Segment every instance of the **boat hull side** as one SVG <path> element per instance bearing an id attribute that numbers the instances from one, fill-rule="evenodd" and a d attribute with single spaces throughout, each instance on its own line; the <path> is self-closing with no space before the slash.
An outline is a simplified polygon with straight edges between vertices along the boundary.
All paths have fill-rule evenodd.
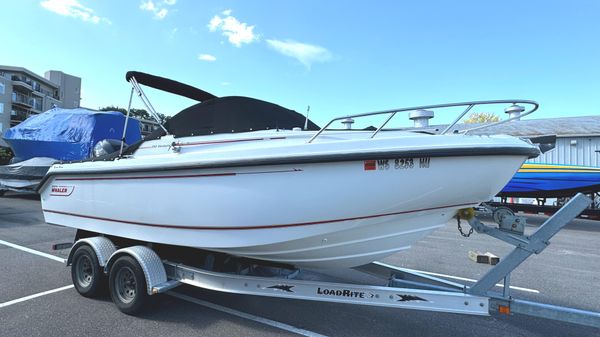
<path id="1" fill-rule="evenodd" d="M 473 157 L 428 158 L 424 161 L 414 157 L 413 167 L 397 165 L 393 158 L 379 161 L 361 161 L 295 165 L 284 165 L 223 169 L 190 169 L 179 172 L 154 172 L 81 176 L 54 175 L 41 192 L 44 215 L 48 223 L 145 241 L 222 251 L 236 255 L 308 266 L 353 266 L 373 261 L 406 248 L 452 218 L 458 209 L 473 206 L 494 196 L 518 169 L 524 159 L 520 156 Z"/>

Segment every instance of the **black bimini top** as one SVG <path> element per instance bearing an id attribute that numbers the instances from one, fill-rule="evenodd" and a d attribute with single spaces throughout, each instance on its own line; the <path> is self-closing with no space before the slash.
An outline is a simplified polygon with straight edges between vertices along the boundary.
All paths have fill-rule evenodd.
<path id="1" fill-rule="evenodd" d="M 303 128 L 306 118 L 297 112 L 272 103 L 248 97 L 234 96 L 215 98 L 192 106 L 180 112 L 169 120 L 165 125 L 170 134 L 179 137 L 225 133 L 233 133 L 273 129 L 292 129 L 296 127 Z M 307 130 L 319 130 L 318 126 L 309 120 L 307 126 Z"/>
<path id="2" fill-rule="evenodd" d="M 168 132 L 176 137 L 180 137 L 226 133 L 234 133 L 273 129 L 292 129 L 296 127 L 304 128 L 306 117 L 297 112 L 272 103 L 248 97 L 236 96 L 218 97 L 202 90 L 176 81 L 153 75 L 131 71 L 126 74 L 126 79 L 130 80 L 133 76 L 138 83 L 175 94 L 190 98 L 201 102 L 185 109 L 174 116 L 164 125 Z M 164 130 L 158 129 L 148 136 L 146 140 L 158 138 L 164 134 Z M 309 120 L 307 124 L 307 130 L 319 130 L 318 126 Z"/>

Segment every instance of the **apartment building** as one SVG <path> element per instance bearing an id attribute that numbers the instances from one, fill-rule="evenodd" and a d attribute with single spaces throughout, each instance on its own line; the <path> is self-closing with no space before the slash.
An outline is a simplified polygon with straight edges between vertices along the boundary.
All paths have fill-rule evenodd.
<path id="1" fill-rule="evenodd" d="M 76 108 L 80 106 L 81 78 L 53 70 L 47 71 L 43 77 L 25 68 L 0 65 L 0 131 L 2 132 L 26 119 L 30 114 L 38 114 L 50 109 L 55 106 L 63 108 Z"/>

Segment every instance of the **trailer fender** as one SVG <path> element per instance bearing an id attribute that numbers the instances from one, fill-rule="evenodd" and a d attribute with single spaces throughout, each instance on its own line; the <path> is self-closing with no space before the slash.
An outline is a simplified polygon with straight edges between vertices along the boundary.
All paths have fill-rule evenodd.
<path id="1" fill-rule="evenodd" d="M 151 248 L 139 245 L 120 249 L 114 252 L 110 257 L 104 268 L 105 273 L 109 273 L 112 266 L 119 257 L 126 255 L 133 257 L 138 262 L 144 273 L 147 287 L 147 291 L 149 295 L 153 294 L 152 289 L 156 286 L 167 282 L 166 272 L 161 259 Z"/>
<path id="2" fill-rule="evenodd" d="M 72 259 L 74 254 L 80 246 L 88 244 L 94 251 L 98 259 L 99 266 L 103 268 L 106 264 L 109 258 L 116 250 L 115 245 L 108 238 L 99 236 L 97 237 L 93 237 L 81 239 L 76 242 L 71 249 L 68 257 L 66 263 L 69 267 L 72 263 Z"/>

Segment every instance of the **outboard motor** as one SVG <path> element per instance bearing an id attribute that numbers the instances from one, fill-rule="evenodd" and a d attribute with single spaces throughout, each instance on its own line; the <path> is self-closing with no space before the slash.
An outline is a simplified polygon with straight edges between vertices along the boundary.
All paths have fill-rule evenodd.
<path id="1" fill-rule="evenodd" d="M 95 158 L 110 154 L 120 150 L 121 141 L 116 139 L 104 139 L 95 144 L 93 151 L 93 157 Z M 124 143 L 124 147 L 128 146 Z"/>

